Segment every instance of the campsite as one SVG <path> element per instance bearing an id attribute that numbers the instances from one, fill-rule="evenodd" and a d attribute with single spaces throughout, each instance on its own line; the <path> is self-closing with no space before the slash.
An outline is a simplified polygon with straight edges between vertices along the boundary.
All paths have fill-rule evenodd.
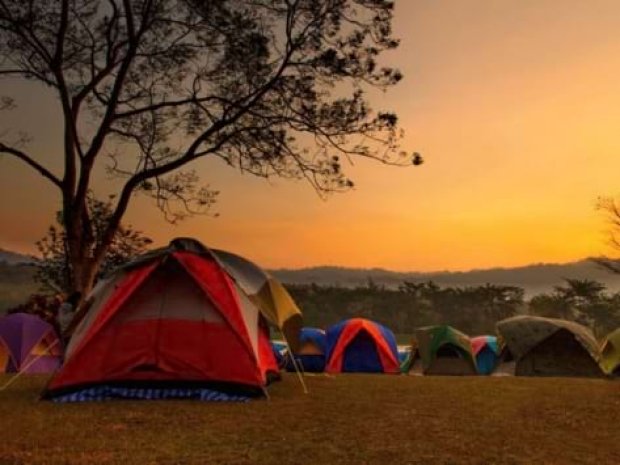
<path id="1" fill-rule="evenodd" d="M 616 349 L 617 330 L 600 345 L 589 330 L 575 322 L 531 316 L 518 316 L 499 321 L 496 336 L 471 337 L 447 325 L 417 328 L 410 346 L 399 346 L 391 329 L 365 318 L 350 318 L 326 329 L 298 327 L 302 313 L 283 285 L 248 260 L 230 252 L 211 250 L 195 239 L 177 238 L 167 246 L 139 256 L 100 282 L 89 299 L 89 305 L 64 351 L 53 327 L 37 316 L 14 312 L 0 319 L 0 361 L 3 367 L 0 415 L 9 419 L 16 408 L 20 412 L 6 429 L 0 457 L 4 463 L 296 463 L 301 456 L 312 463 L 374 463 L 389 460 L 393 463 L 613 463 L 620 458 L 616 425 L 620 418 L 620 391 L 615 377 L 620 373 L 620 354 Z M 269 325 L 279 330 L 283 340 L 270 341 Z"/>
<path id="2" fill-rule="evenodd" d="M 185 464 L 620 465 L 620 194 L 618 190 L 620 102 L 620 2 L 613 0 L 0 0 L 0 465 Z"/>

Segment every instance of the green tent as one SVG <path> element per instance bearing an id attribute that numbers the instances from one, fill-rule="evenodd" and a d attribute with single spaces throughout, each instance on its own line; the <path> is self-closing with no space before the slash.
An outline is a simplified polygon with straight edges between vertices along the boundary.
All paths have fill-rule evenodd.
<path id="1" fill-rule="evenodd" d="M 602 347 L 602 352 L 601 365 L 606 374 L 617 376 L 620 376 L 620 327 L 607 336 Z"/>
<path id="2" fill-rule="evenodd" d="M 582 376 L 586 377 L 601 376 L 602 372 L 599 365 L 600 353 L 598 343 L 589 329 L 577 323 L 563 320 L 531 316 L 516 316 L 496 323 L 502 349 L 502 362 L 515 361 L 515 374 L 519 376 Z"/>
<path id="3" fill-rule="evenodd" d="M 475 375 L 477 372 L 475 359 L 469 337 L 461 332 L 447 325 L 439 325 L 420 328 L 415 331 L 417 354 L 412 350 L 412 363 L 417 355 L 421 360 L 424 374 L 449 375 Z"/>

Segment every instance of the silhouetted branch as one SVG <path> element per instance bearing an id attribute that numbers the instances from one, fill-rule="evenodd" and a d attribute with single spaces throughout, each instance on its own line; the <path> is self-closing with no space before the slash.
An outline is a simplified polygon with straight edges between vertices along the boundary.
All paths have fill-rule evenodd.
<path id="1" fill-rule="evenodd" d="M 0 153 L 8 154 L 22 161 L 35 170 L 41 175 L 49 180 L 55 185 L 60 188 L 62 188 L 62 181 L 58 178 L 42 165 L 33 159 L 33 158 L 22 151 L 13 147 L 10 147 L 1 142 L 0 143 Z"/>

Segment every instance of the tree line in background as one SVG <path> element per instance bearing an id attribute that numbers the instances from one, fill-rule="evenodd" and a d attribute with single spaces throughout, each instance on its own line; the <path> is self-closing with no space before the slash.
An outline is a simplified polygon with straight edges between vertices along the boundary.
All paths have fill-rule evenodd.
<path id="1" fill-rule="evenodd" d="M 599 339 L 620 326 L 620 292 L 609 293 L 603 284 L 590 280 L 565 279 L 565 283 L 551 292 L 536 295 L 527 300 L 521 287 L 486 284 L 479 286 L 457 287 L 441 287 L 431 281 L 417 283 L 404 281 L 397 289 L 378 285 L 370 279 L 366 285 L 352 288 L 336 286 L 288 284 L 287 288 L 303 312 L 305 325 L 324 328 L 346 318 L 361 317 L 377 321 L 387 326 L 398 334 L 412 334 L 417 327 L 438 324 L 449 324 L 470 335 L 494 334 L 496 321 L 516 315 L 527 314 L 575 321 L 590 327 Z M 58 295 L 46 292 L 31 295 L 27 301 L 8 310 L 9 313 L 20 312 L 35 314 L 55 325 L 57 311 L 62 299 Z"/>
<path id="2" fill-rule="evenodd" d="M 496 321 L 520 314 L 527 314 L 572 320 L 590 327 L 599 338 L 620 326 L 620 293 L 608 293 L 601 283 L 589 280 L 566 279 L 564 284 L 556 287 L 552 292 L 537 295 L 526 301 L 523 288 L 513 286 L 487 285 L 464 287 L 441 287 L 431 281 L 419 283 L 405 282 L 396 289 L 379 286 L 371 280 L 364 286 L 352 288 L 313 285 L 288 285 L 287 287 L 302 310 L 305 324 L 324 328 L 345 318 L 360 317 L 372 319 L 386 325 L 396 333 L 410 334 L 418 327 L 437 324 L 449 324 L 470 335 L 494 334 Z"/>

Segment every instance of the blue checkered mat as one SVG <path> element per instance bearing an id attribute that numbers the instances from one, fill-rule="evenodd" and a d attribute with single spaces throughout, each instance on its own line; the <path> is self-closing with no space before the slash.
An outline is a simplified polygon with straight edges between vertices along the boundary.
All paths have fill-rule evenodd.
<path id="1" fill-rule="evenodd" d="M 249 397 L 236 395 L 232 395 L 209 389 L 203 388 L 132 388 L 116 387 L 103 385 L 89 388 L 67 394 L 56 396 L 52 399 L 54 402 L 65 403 L 82 402 L 103 401 L 121 399 L 133 399 L 154 400 L 177 399 L 188 399 L 212 402 L 245 402 L 249 401 Z"/>

